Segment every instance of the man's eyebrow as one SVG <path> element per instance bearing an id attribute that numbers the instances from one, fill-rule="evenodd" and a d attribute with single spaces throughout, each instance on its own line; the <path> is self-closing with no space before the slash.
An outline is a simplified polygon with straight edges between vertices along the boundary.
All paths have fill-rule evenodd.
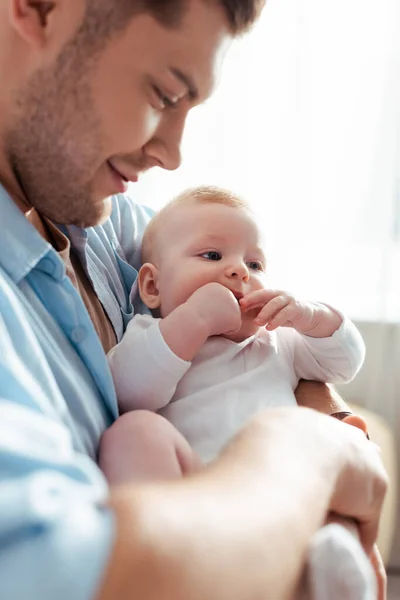
<path id="1" fill-rule="evenodd" d="M 189 94 L 189 98 L 195 102 L 199 97 L 199 92 L 197 87 L 194 81 L 191 76 L 183 72 L 179 69 L 171 67 L 170 72 L 187 87 Z"/>

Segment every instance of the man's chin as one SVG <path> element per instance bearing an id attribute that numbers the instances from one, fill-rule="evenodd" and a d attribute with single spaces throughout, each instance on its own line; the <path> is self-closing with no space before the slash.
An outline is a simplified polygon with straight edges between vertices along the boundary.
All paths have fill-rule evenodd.
<path id="1" fill-rule="evenodd" d="M 79 219 L 74 220 L 71 224 L 72 224 L 81 228 L 85 228 L 92 227 L 103 224 L 110 216 L 112 211 L 112 204 L 111 197 L 108 197 L 101 201 L 102 202 L 97 202 L 96 207 L 91 212 L 91 213 L 84 216 Z"/>
<path id="2" fill-rule="evenodd" d="M 102 213 L 99 218 L 99 220 L 94 224 L 96 225 L 100 225 L 104 223 L 110 216 L 112 211 L 112 196 L 105 198 L 102 205 L 103 209 Z"/>

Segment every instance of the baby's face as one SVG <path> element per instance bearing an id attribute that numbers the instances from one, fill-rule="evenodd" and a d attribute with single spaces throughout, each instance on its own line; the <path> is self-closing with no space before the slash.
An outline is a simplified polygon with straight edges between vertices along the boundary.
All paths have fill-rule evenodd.
<path id="1" fill-rule="evenodd" d="M 217 282 L 228 288 L 239 299 L 252 291 L 265 288 L 265 256 L 263 252 L 260 232 L 250 212 L 244 209 L 231 207 L 219 204 L 191 204 L 178 206 L 170 215 L 160 236 L 159 243 L 158 285 L 161 302 L 161 316 L 165 317 L 173 310 L 184 302 L 199 288 L 211 282 Z M 253 324 L 254 310 L 243 314 L 243 326 L 239 338 L 244 339 L 257 331 L 258 327 Z"/>

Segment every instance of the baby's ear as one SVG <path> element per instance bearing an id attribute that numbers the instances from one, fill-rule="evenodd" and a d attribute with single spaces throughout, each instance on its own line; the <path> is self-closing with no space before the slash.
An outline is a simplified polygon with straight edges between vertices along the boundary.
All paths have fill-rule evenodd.
<path id="1" fill-rule="evenodd" d="M 138 285 L 140 296 L 143 302 L 149 309 L 153 310 L 160 307 L 161 301 L 158 285 L 158 270 L 156 266 L 151 263 L 145 263 L 141 268 L 138 275 Z"/>

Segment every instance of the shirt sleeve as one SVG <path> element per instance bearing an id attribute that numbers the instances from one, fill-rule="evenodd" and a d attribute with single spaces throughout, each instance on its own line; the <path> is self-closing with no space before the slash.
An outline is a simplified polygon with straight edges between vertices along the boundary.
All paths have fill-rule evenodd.
<path id="1" fill-rule="evenodd" d="M 137 409 L 144 409 L 156 411 L 166 406 L 172 398 L 175 392 L 177 384 L 189 368 L 191 363 L 183 360 L 174 354 L 165 341 L 159 328 L 159 320 L 147 315 L 136 315 L 128 325 L 126 332 L 121 342 L 114 347 L 108 354 L 109 365 L 113 376 L 119 405 L 121 412 Z"/>
<path id="2" fill-rule="evenodd" d="M 14 320 L 17 324 L 11 334 L 2 315 L 3 305 L 0 314 L 0 595 L 2 600 L 24 600 L 28 598 L 44 600 L 88 600 L 94 597 L 109 557 L 114 537 L 114 521 L 112 513 L 106 508 L 108 489 L 101 472 L 88 456 L 78 453 L 73 447 L 69 431 L 53 408 L 57 402 L 57 397 L 49 399 L 37 373 L 45 375 L 48 367 L 32 332 L 24 322 L 22 313 Z M 28 370 L 14 344 L 22 340 L 29 345 L 35 370 Z M 14 317 L 19 307 L 12 307 Z"/>
<path id="3" fill-rule="evenodd" d="M 300 334 L 292 328 L 280 328 L 277 332 L 278 338 L 288 358 L 292 363 L 296 376 L 300 378 L 330 383 L 346 383 L 352 380 L 361 368 L 365 357 L 365 346 L 361 335 L 354 324 L 348 318 L 343 318 L 343 322 L 339 328 L 332 336 L 324 338 L 316 338 Z"/>

